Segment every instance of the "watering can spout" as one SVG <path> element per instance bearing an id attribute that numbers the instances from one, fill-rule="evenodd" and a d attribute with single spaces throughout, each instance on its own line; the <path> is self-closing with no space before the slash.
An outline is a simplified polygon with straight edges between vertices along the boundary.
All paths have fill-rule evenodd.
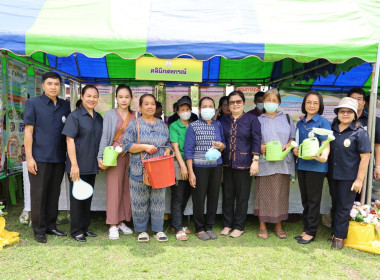
<path id="1" fill-rule="evenodd" d="M 318 149 L 317 153 L 319 156 L 331 141 L 335 140 L 335 137 L 332 135 L 328 135 L 328 139 L 323 143 L 319 149 Z"/>
<path id="2" fill-rule="evenodd" d="M 292 141 L 290 146 L 284 151 L 282 152 L 281 157 L 280 159 L 283 160 L 286 156 L 293 148 L 298 146 L 296 142 L 294 141 Z"/>

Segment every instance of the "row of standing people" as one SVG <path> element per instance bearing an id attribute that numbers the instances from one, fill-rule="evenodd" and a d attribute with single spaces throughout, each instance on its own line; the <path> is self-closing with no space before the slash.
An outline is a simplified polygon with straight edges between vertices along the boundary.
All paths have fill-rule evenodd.
<path id="1" fill-rule="evenodd" d="M 150 219 L 155 238 L 159 241 L 167 241 L 163 228 L 165 204 L 165 189 L 151 189 L 142 182 L 142 155 L 146 158 L 169 154 L 172 147 L 176 157 L 176 169 L 177 185 L 172 187 L 172 222 L 178 240 L 187 240 L 186 229 L 182 227 L 182 214 L 190 193 L 192 193 L 195 230 L 198 237 L 203 240 L 214 239 L 218 236 L 212 229 L 216 213 L 221 175 L 223 170 L 223 229 L 221 234 L 226 235 L 233 229 L 230 237 L 237 237 L 243 234 L 251 185 L 251 176 L 257 175 L 254 213 L 259 216 L 260 222 L 259 238 L 268 238 L 266 223 L 275 223 L 275 234 L 281 238 L 287 237 L 280 222 L 288 217 L 289 177 L 294 171 L 294 159 L 290 154 L 281 162 L 268 162 L 259 155 L 265 153 L 265 143 L 279 139 L 285 149 L 295 137 L 296 129 L 288 116 L 277 110 L 282 99 L 276 90 L 270 90 L 263 96 L 265 113 L 258 117 L 244 113 L 245 96 L 237 90 L 228 96 L 228 106 L 231 113 L 215 120 L 215 104 L 211 98 L 204 98 L 200 101 L 199 108 L 201 119 L 190 124 L 191 104 L 189 98 L 181 98 L 177 111 L 179 119 L 170 126 L 170 132 L 163 121 L 155 117 L 156 101 L 152 95 L 145 95 L 140 98 L 139 105 L 141 116 L 135 119 L 129 107 L 133 94 L 128 86 L 119 86 L 116 95 L 119 108 L 108 111 L 103 122 L 101 116 L 94 111 L 99 96 L 96 87 L 88 86 L 82 90 L 82 107 L 68 116 L 69 112 L 67 105 L 57 98 L 56 82 L 61 80 L 54 75 L 43 79 L 44 95 L 28 102 L 25 111 L 27 165 L 32 186 L 40 183 L 41 193 L 36 192 L 34 197 L 40 197 L 40 208 L 32 207 L 32 224 L 37 241 L 46 242 L 46 234 L 66 235 L 55 228 L 56 209 L 50 200 L 46 184 L 53 182 L 57 185 L 64 167 L 61 150 L 50 151 L 61 157 L 51 161 L 53 167 L 60 167 L 54 177 L 52 171 L 41 170 L 51 159 L 40 159 L 43 131 L 36 132 L 43 122 L 54 120 L 56 129 L 50 132 L 55 148 L 62 148 L 62 136 L 56 132 L 61 129 L 66 137 L 68 155 L 65 169 L 73 181 L 80 178 L 94 186 L 97 169 L 106 169 L 102 162 L 102 153 L 105 146 L 122 145 L 126 153 L 118 157 L 118 165 L 107 169 L 107 222 L 110 226 L 109 238 L 117 240 L 119 231 L 128 234 L 133 232 L 122 222 L 133 220 L 135 231 L 139 232 L 138 241 L 149 241 L 148 224 Z M 86 236 L 97 236 L 89 230 L 91 197 L 85 201 L 75 200 L 71 194 L 71 236 L 79 241 L 86 241 Z M 306 180 L 299 182 L 304 210 L 304 231 L 298 238 L 303 244 L 315 238 L 316 207 L 319 211 L 318 195 L 308 194 L 302 190 L 311 186 L 305 171 Z M 306 115 L 297 125 L 304 121 L 304 128 L 318 124 L 325 128 L 329 125 L 320 115 L 323 111 L 323 101 L 318 93 L 312 93 L 305 97 L 302 109 Z M 223 159 L 206 161 L 203 156 L 211 146 L 223 152 Z M 355 127 L 361 136 L 354 139 L 366 147 L 368 143 L 363 142 L 366 135 L 359 126 Z M 326 162 L 329 148 L 312 162 Z M 318 201 L 311 212 L 308 207 L 309 196 Z M 360 168 L 366 164 L 361 154 L 368 154 L 368 150 L 360 150 Z M 49 110 L 44 112 L 38 108 L 43 102 Z M 326 174 L 326 165 L 316 173 Z M 204 203 L 207 196 L 206 216 L 204 214 Z M 57 120 L 62 113 L 62 125 Z M 338 109 L 337 123 L 341 124 Z M 299 127 L 301 141 L 303 128 Z M 299 177 L 302 166 L 299 159 Z M 310 101 L 314 96 L 318 101 Z M 354 107 L 350 108 L 357 115 Z M 323 180 L 318 185 L 322 188 Z M 337 156 L 333 161 L 340 160 Z"/>

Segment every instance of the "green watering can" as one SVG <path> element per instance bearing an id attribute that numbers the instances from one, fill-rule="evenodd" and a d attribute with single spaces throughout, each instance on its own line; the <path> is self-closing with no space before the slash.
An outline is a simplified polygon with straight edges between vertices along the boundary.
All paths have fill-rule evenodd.
<path id="1" fill-rule="evenodd" d="M 305 139 L 299 147 L 299 158 L 306 160 L 312 160 L 314 156 L 319 155 L 322 153 L 322 152 L 327 146 L 331 141 L 335 140 L 335 137 L 331 134 L 329 134 L 328 137 L 327 141 L 324 143 L 319 147 L 319 142 L 317 138 L 316 137 L 312 137 Z"/>
<path id="2" fill-rule="evenodd" d="M 290 146 L 284 151 L 282 151 L 282 146 L 280 142 L 278 141 L 273 141 L 266 143 L 266 154 L 263 155 L 264 159 L 266 159 L 268 161 L 282 161 L 285 157 L 293 148 L 298 146 L 296 142 L 294 141 L 292 141 Z"/>
<path id="3" fill-rule="evenodd" d="M 120 153 L 122 152 L 122 148 L 119 146 L 118 145 L 115 149 L 113 146 L 106 146 L 103 153 L 103 165 L 106 166 L 116 166 L 117 164 L 117 158 L 119 154 Z"/>

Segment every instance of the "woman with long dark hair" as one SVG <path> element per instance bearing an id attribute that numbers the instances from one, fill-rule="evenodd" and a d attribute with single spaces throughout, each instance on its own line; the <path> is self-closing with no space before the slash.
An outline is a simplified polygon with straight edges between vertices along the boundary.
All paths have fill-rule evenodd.
<path id="1" fill-rule="evenodd" d="M 116 99 L 118 107 L 110 110 L 106 112 L 103 123 L 103 132 L 100 144 L 98 156 L 98 164 L 100 169 L 107 170 L 106 187 L 106 215 L 107 213 L 106 223 L 110 225 L 109 232 L 109 239 L 119 239 L 119 231 L 125 234 L 130 234 L 134 232 L 122 221 L 131 221 L 132 212 L 131 207 L 129 184 L 129 154 L 124 152 L 120 153 L 117 159 L 117 165 L 113 167 L 108 167 L 103 165 L 103 151 L 106 146 L 121 147 L 123 142 L 125 132 L 130 121 L 136 117 L 130 108 L 132 97 L 132 92 L 129 86 L 121 84 L 116 88 Z"/>

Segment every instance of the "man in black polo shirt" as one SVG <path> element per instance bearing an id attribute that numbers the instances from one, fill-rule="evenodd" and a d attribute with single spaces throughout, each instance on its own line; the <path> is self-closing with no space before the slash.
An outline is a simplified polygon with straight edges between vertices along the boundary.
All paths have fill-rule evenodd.
<path id="1" fill-rule="evenodd" d="M 42 78 L 42 87 L 45 93 L 40 96 L 32 98 L 26 101 L 24 114 L 25 134 L 24 138 L 27 166 L 29 174 L 31 199 L 31 215 L 32 225 L 35 237 L 38 242 L 43 243 L 47 243 L 46 234 L 50 234 L 60 236 L 65 236 L 67 234 L 56 229 L 56 221 L 58 213 L 58 203 L 60 192 L 60 187 L 64 173 L 66 154 L 66 144 L 65 137 L 62 132 L 66 119 L 70 113 L 70 105 L 67 101 L 57 98 L 60 92 L 61 82 L 61 78 L 57 73 L 51 72 L 46 72 Z"/>
<path id="2" fill-rule="evenodd" d="M 358 105 L 357 114 L 359 120 L 365 129 L 367 130 L 368 124 L 368 113 L 364 110 L 366 102 L 365 100 L 365 96 L 366 96 L 365 92 L 362 88 L 356 87 L 358 88 L 353 88 L 348 92 L 347 96 L 355 99 L 358 101 Z M 375 145 L 374 152 L 375 168 L 373 173 L 374 177 L 376 180 L 380 178 L 380 118 L 376 117 L 375 132 Z M 357 199 L 359 198 L 360 200 L 360 196 L 358 194 Z"/>

